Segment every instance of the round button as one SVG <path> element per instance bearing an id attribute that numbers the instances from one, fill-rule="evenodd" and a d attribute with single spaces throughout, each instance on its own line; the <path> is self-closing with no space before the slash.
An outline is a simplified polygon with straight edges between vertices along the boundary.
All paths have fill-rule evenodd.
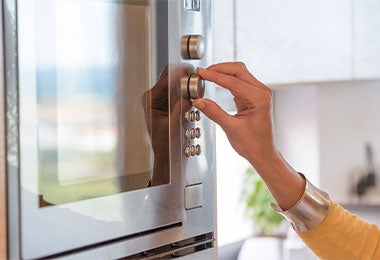
<path id="1" fill-rule="evenodd" d="M 201 129 L 200 128 L 196 128 L 195 131 L 195 136 L 196 138 L 200 138 L 201 136 Z"/>
<path id="2" fill-rule="evenodd" d="M 200 76 L 196 74 L 192 74 L 189 79 L 188 84 L 188 92 L 190 97 L 194 99 L 201 98 L 204 96 L 205 89 L 205 85 L 203 80 Z"/>
<path id="3" fill-rule="evenodd" d="M 200 121 L 201 117 L 200 111 L 196 110 L 198 111 L 195 111 L 195 119 L 196 121 Z"/>
<path id="4" fill-rule="evenodd" d="M 190 157 L 191 155 L 191 150 L 189 146 L 188 145 L 185 149 L 185 155 L 186 157 Z"/>
<path id="5" fill-rule="evenodd" d="M 202 36 L 200 35 L 187 35 L 182 37 L 181 44 L 181 49 L 182 57 L 185 59 L 202 59 L 204 55 L 205 47 L 204 40 Z"/>
<path id="6" fill-rule="evenodd" d="M 202 146 L 198 145 L 195 147 L 196 151 L 196 155 L 200 155 L 201 153 L 201 147 Z"/>
<path id="7" fill-rule="evenodd" d="M 195 115 L 194 111 L 191 111 L 190 114 L 190 121 L 194 122 L 196 118 Z"/>
<path id="8" fill-rule="evenodd" d="M 196 154 L 196 148 L 193 144 L 190 148 L 190 150 L 191 156 L 195 156 Z"/>
<path id="9" fill-rule="evenodd" d="M 186 122 L 190 122 L 191 120 L 191 113 L 189 110 L 187 113 L 186 111 L 184 117 Z"/>
<path id="10" fill-rule="evenodd" d="M 185 134 L 185 138 L 187 139 L 191 139 L 191 130 L 190 129 L 186 129 Z"/>
<path id="11" fill-rule="evenodd" d="M 191 139 L 195 139 L 196 135 L 196 133 L 195 129 L 190 129 L 190 137 Z"/>

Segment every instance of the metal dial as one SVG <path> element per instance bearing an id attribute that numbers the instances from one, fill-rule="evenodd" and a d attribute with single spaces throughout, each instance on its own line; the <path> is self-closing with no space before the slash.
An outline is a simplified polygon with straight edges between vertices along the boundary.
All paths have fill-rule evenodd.
<path id="1" fill-rule="evenodd" d="M 181 89 L 182 97 L 185 98 L 191 98 L 195 99 L 204 97 L 205 87 L 204 81 L 199 75 L 195 74 L 191 74 L 190 76 L 184 76 L 181 80 Z M 191 121 L 194 121 L 196 115 L 192 115 Z"/>
<path id="2" fill-rule="evenodd" d="M 185 59 L 202 59 L 204 55 L 205 48 L 204 44 L 204 40 L 202 36 L 200 35 L 187 35 L 182 37 L 181 48 L 182 57 Z"/>
<path id="3" fill-rule="evenodd" d="M 204 82 L 202 78 L 198 75 L 194 74 L 192 74 L 189 79 L 188 84 L 188 89 L 189 95 L 190 97 L 195 99 L 197 98 L 201 98 L 204 96 L 205 88 Z"/>

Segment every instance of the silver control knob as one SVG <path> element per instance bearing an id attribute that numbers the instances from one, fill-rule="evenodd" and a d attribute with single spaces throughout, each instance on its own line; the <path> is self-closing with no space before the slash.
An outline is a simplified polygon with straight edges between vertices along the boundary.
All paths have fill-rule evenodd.
<path id="1" fill-rule="evenodd" d="M 189 79 L 188 85 L 188 89 L 190 97 L 195 99 L 198 98 L 202 98 L 204 95 L 205 89 L 205 85 L 203 80 L 199 75 L 193 74 L 192 74 Z"/>
<path id="2" fill-rule="evenodd" d="M 182 97 L 185 98 L 192 98 L 194 99 L 203 97 L 205 92 L 205 85 L 204 81 L 199 75 L 195 74 L 191 74 L 190 76 L 183 76 L 181 79 L 181 89 Z M 192 121 L 196 120 L 195 119 L 195 115 L 194 111 L 191 111 L 189 117 Z"/>
<path id="3" fill-rule="evenodd" d="M 200 35 L 187 35 L 182 37 L 181 44 L 181 49 L 182 57 L 185 59 L 202 59 L 204 55 L 205 48 L 204 44 L 204 40 L 202 36 Z"/>

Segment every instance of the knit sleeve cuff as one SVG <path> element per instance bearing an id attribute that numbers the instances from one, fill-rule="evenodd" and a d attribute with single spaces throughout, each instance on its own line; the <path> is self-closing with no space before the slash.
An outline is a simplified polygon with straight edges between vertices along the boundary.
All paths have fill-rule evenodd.
<path id="1" fill-rule="evenodd" d="M 298 202 L 291 208 L 285 211 L 284 211 L 277 205 L 272 203 L 271 205 L 272 209 L 276 211 L 283 216 L 288 220 L 295 231 L 301 232 L 305 232 L 318 225 L 321 223 L 327 214 L 330 204 L 329 195 L 325 192 L 317 188 L 308 181 L 303 174 L 299 174 L 306 180 L 306 185 L 305 190 L 302 196 Z"/>

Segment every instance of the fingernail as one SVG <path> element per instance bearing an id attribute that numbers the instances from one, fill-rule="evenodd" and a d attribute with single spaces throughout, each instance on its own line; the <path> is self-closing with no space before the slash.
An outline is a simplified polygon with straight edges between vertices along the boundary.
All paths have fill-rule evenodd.
<path id="1" fill-rule="evenodd" d="M 206 70 L 206 69 L 199 67 L 197 68 L 198 72 L 201 71 L 201 72 Z"/>

